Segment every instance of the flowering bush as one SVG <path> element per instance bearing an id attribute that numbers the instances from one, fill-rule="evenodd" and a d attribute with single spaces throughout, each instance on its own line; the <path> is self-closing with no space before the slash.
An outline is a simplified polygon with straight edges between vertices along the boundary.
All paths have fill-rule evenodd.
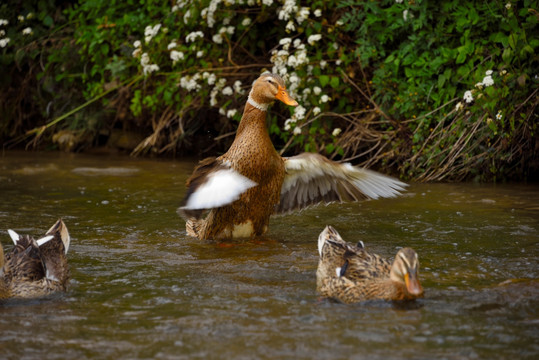
<path id="1" fill-rule="evenodd" d="M 48 24 L 48 36 L 37 38 L 32 24 L 17 25 L 18 40 L 0 32 L 0 58 L 3 64 L 21 66 L 15 55 L 32 39 L 35 48 L 49 46 L 41 58 L 40 86 L 48 91 L 40 100 L 45 125 L 31 132 L 42 136 L 49 127 L 55 145 L 69 144 L 68 149 L 111 141 L 115 129 L 137 132 L 144 137 L 129 147 L 135 154 L 200 150 L 224 151 L 230 143 L 252 81 L 265 69 L 280 74 L 286 81 L 290 93 L 301 105 L 295 108 L 274 106 L 267 121 L 275 144 L 284 152 L 313 151 L 371 166 L 383 166 L 398 169 L 403 177 L 430 180 L 469 178 L 476 175 L 487 178 L 517 171 L 527 172 L 529 162 L 516 157 L 534 158 L 537 96 L 537 3 L 532 0 L 502 3 L 462 3 L 456 0 L 438 2 L 386 0 L 376 2 L 360 0 L 339 1 L 261 0 L 180 0 L 165 4 L 160 1 L 112 1 L 94 0 L 69 8 L 58 19 L 39 15 L 39 27 Z M 0 7 L 0 30 L 13 32 L 17 14 L 3 15 L 6 9 Z M 69 112 L 74 101 L 83 104 Z M 7 127 L 0 136 L 15 132 Z M 36 59 L 26 58 L 29 67 Z"/>

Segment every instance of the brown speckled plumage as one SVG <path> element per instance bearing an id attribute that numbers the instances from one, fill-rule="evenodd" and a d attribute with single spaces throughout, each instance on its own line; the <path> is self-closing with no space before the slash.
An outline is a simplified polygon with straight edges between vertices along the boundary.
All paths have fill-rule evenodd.
<path id="1" fill-rule="evenodd" d="M 398 195 L 406 184 L 375 172 L 331 161 L 318 154 L 306 153 L 284 159 L 277 153 L 270 139 L 266 126 L 266 108 L 277 99 L 290 106 L 298 106 L 297 102 L 289 97 L 283 80 L 276 74 L 264 73 L 254 83 L 233 143 L 228 151 L 220 157 L 202 160 L 187 181 L 187 193 L 178 211 L 181 216 L 186 219 L 186 228 L 188 235 L 204 239 L 226 239 L 236 237 L 246 237 L 262 235 L 266 232 L 271 214 L 284 213 L 322 202 L 343 201 L 355 201 L 366 198 L 390 197 Z"/>
<path id="2" fill-rule="evenodd" d="M 317 290 L 322 296 L 332 298 L 345 303 L 353 303 L 362 301 L 379 299 L 384 300 L 411 300 L 423 296 L 423 290 L 419 282 L 419 265 L 415 251 L 409 248 L 400 249 L 393 263 L 375 254 L 369 252 L 361 246 L 346 243 L 332 226 L 328 226 L 319 236 L 319 263 L 317 271 Z"/>
<path id="3" fill-rule="evenodd" d="M 52 235 L 53 239 L 40 246 L 31 236 L 20 236 L 14 248 L 4 257 L 3 249 L 0 245 L 0 299 L 13 298 L 29 298 L 42 296 L 59 291 L 65 291 L 69 276 L 69 272 L 66 255 L 69 244 L 69 233 L 61 219 L 45 235 Z"/>

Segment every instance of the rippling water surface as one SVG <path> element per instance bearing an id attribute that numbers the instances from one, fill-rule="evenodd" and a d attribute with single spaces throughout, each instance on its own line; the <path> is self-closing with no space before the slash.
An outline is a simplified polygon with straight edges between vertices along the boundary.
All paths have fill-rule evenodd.
<path id="1" fill-rule="evenodd" d="M 539 185 L 413 184 L 402 198 L 315 207 L 295 214 L 273 218 L 267 236 L 252 240 L 222 242 L 200 241 L 187 237 L 176 209 L 185 191 L 184 184 L 195 162 L 137 160 L 125 157 L 7 152 L 0 159 L 0 229 L 12 228 L 20 233 L 40 236 L 61 216 L 73 236 L 69 256 L 72 279 L 69 292 L 35 300 L 11 300 L 0 304 L 0 359 L 76 359 L 95 358 L 118 359 L 188 359 L 205 358 L 240 359 L 536 359 L 539 355 Z M 425 298 L 407 306 L 377 301 L 347 306 L 321 299 L 316 295 L 317 237 L 327 223 L 334 226 L 348 241 L 363 240 L 370 249 L 384 256 L 393 257 L 400 246 L 411 246 L 419 253 Z M 1 230 L 0 240 L 7 251 L 12 246 L 6 231 Z"/>

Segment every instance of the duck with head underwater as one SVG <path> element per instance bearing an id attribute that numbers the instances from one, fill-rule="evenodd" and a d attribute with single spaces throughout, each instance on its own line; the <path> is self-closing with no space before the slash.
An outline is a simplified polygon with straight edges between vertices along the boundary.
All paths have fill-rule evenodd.
<path id="1" fill-rule="evenodd" d="M 70 243 L 70 235 L 64 222 L 60 219 L 49 229 L 43 238 L 36 240 L 29 236 L 22 236 L 11 230 L 7 230 L 15 245 L 13 249 L 5 255 L 0 244 L 0 299 L 17 298 L 31 298 L 43 296 L 59 291 L 65 291 L 69 278 L 69 270 L 66 256 Z"/>
<path id="2" fill-rule="evenodd" d="M 278 100 L 291 107 L 299 104 L 289 96 L 283 80 L 280 76 L 266 72 L 254 81 L 234 141 L 226 153 L 216 158 L 208 158 L 201 161 L 187 181 L 187 192 L 178 211 L 185 220 L 188 235 L 204 239 L 225 239 L 258 236 L 264 234 L 267 230 L 271 214 L 291 212 L 322 202 L 345 201 L 356 201 L 362 199 L 375 199 L 381 197 L 395 197 L 407 184 L 373 171 L 334 162 L 316 153 L 304 153 L 291 157 L 281 157 L 275 149 L 270 139 L 266 125 L 266 113 L 269 105 Z"/>
<path id="3" fill-rule="evenodd" d="M 390 300 L 394 301 L 407 300 L 413 300 L 423 296 L 423 289 L 419 281 L 419 265 L 417 253 L 412 248 L 403 248 L 399 250 L 393 262 L 387 260 L 375 254 L 368 252 L 361 241 L 356 246 L 345 242 L 333 227 L 327 226 L 320 235 L 318 241 L 318 248 L 320 257 L 317 272 L 317 290 L 322 296 L 335 299 L 345 303 L 354 303 L 369 300 Z"/>

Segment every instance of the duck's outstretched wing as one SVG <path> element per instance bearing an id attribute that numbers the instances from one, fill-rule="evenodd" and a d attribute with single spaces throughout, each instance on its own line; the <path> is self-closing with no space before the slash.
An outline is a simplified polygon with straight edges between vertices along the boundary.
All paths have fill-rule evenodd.
<path id="1" fill-rule="evenodd" d="M 355 167 L 348 163 L 338 163 L 330 160 L 319 154 L 313 153 L 302 153 L 302 154 L 284 159 L 286 174 L 281 190 L 280 202 L 276 209 L 276 213 L 284 213 L 305 208 L 305 207 L 323 202 L 327 203 L 331 202 L 356 201 L 364 199 L 376 199 L 380 197 L 396 197 L 408 185 L 396 179 L 370 170 Z"/>
<path id="2" fill-rule="evenodd" d="M 257 183 L 240 174 L 231 167 L 229 163 L 215 158 L 208 158 L 201 161 L 194 171 L 191 177 L 188 179 L 186 184 L 188 188 L 187 193 L 184 198 L 178 212 L 184 219 L 195 218 L 200 218 L 204 210 L 220 207 L 231 203 L 239 199 L 240 195 L 249 189 L 257 185 Z"/>

